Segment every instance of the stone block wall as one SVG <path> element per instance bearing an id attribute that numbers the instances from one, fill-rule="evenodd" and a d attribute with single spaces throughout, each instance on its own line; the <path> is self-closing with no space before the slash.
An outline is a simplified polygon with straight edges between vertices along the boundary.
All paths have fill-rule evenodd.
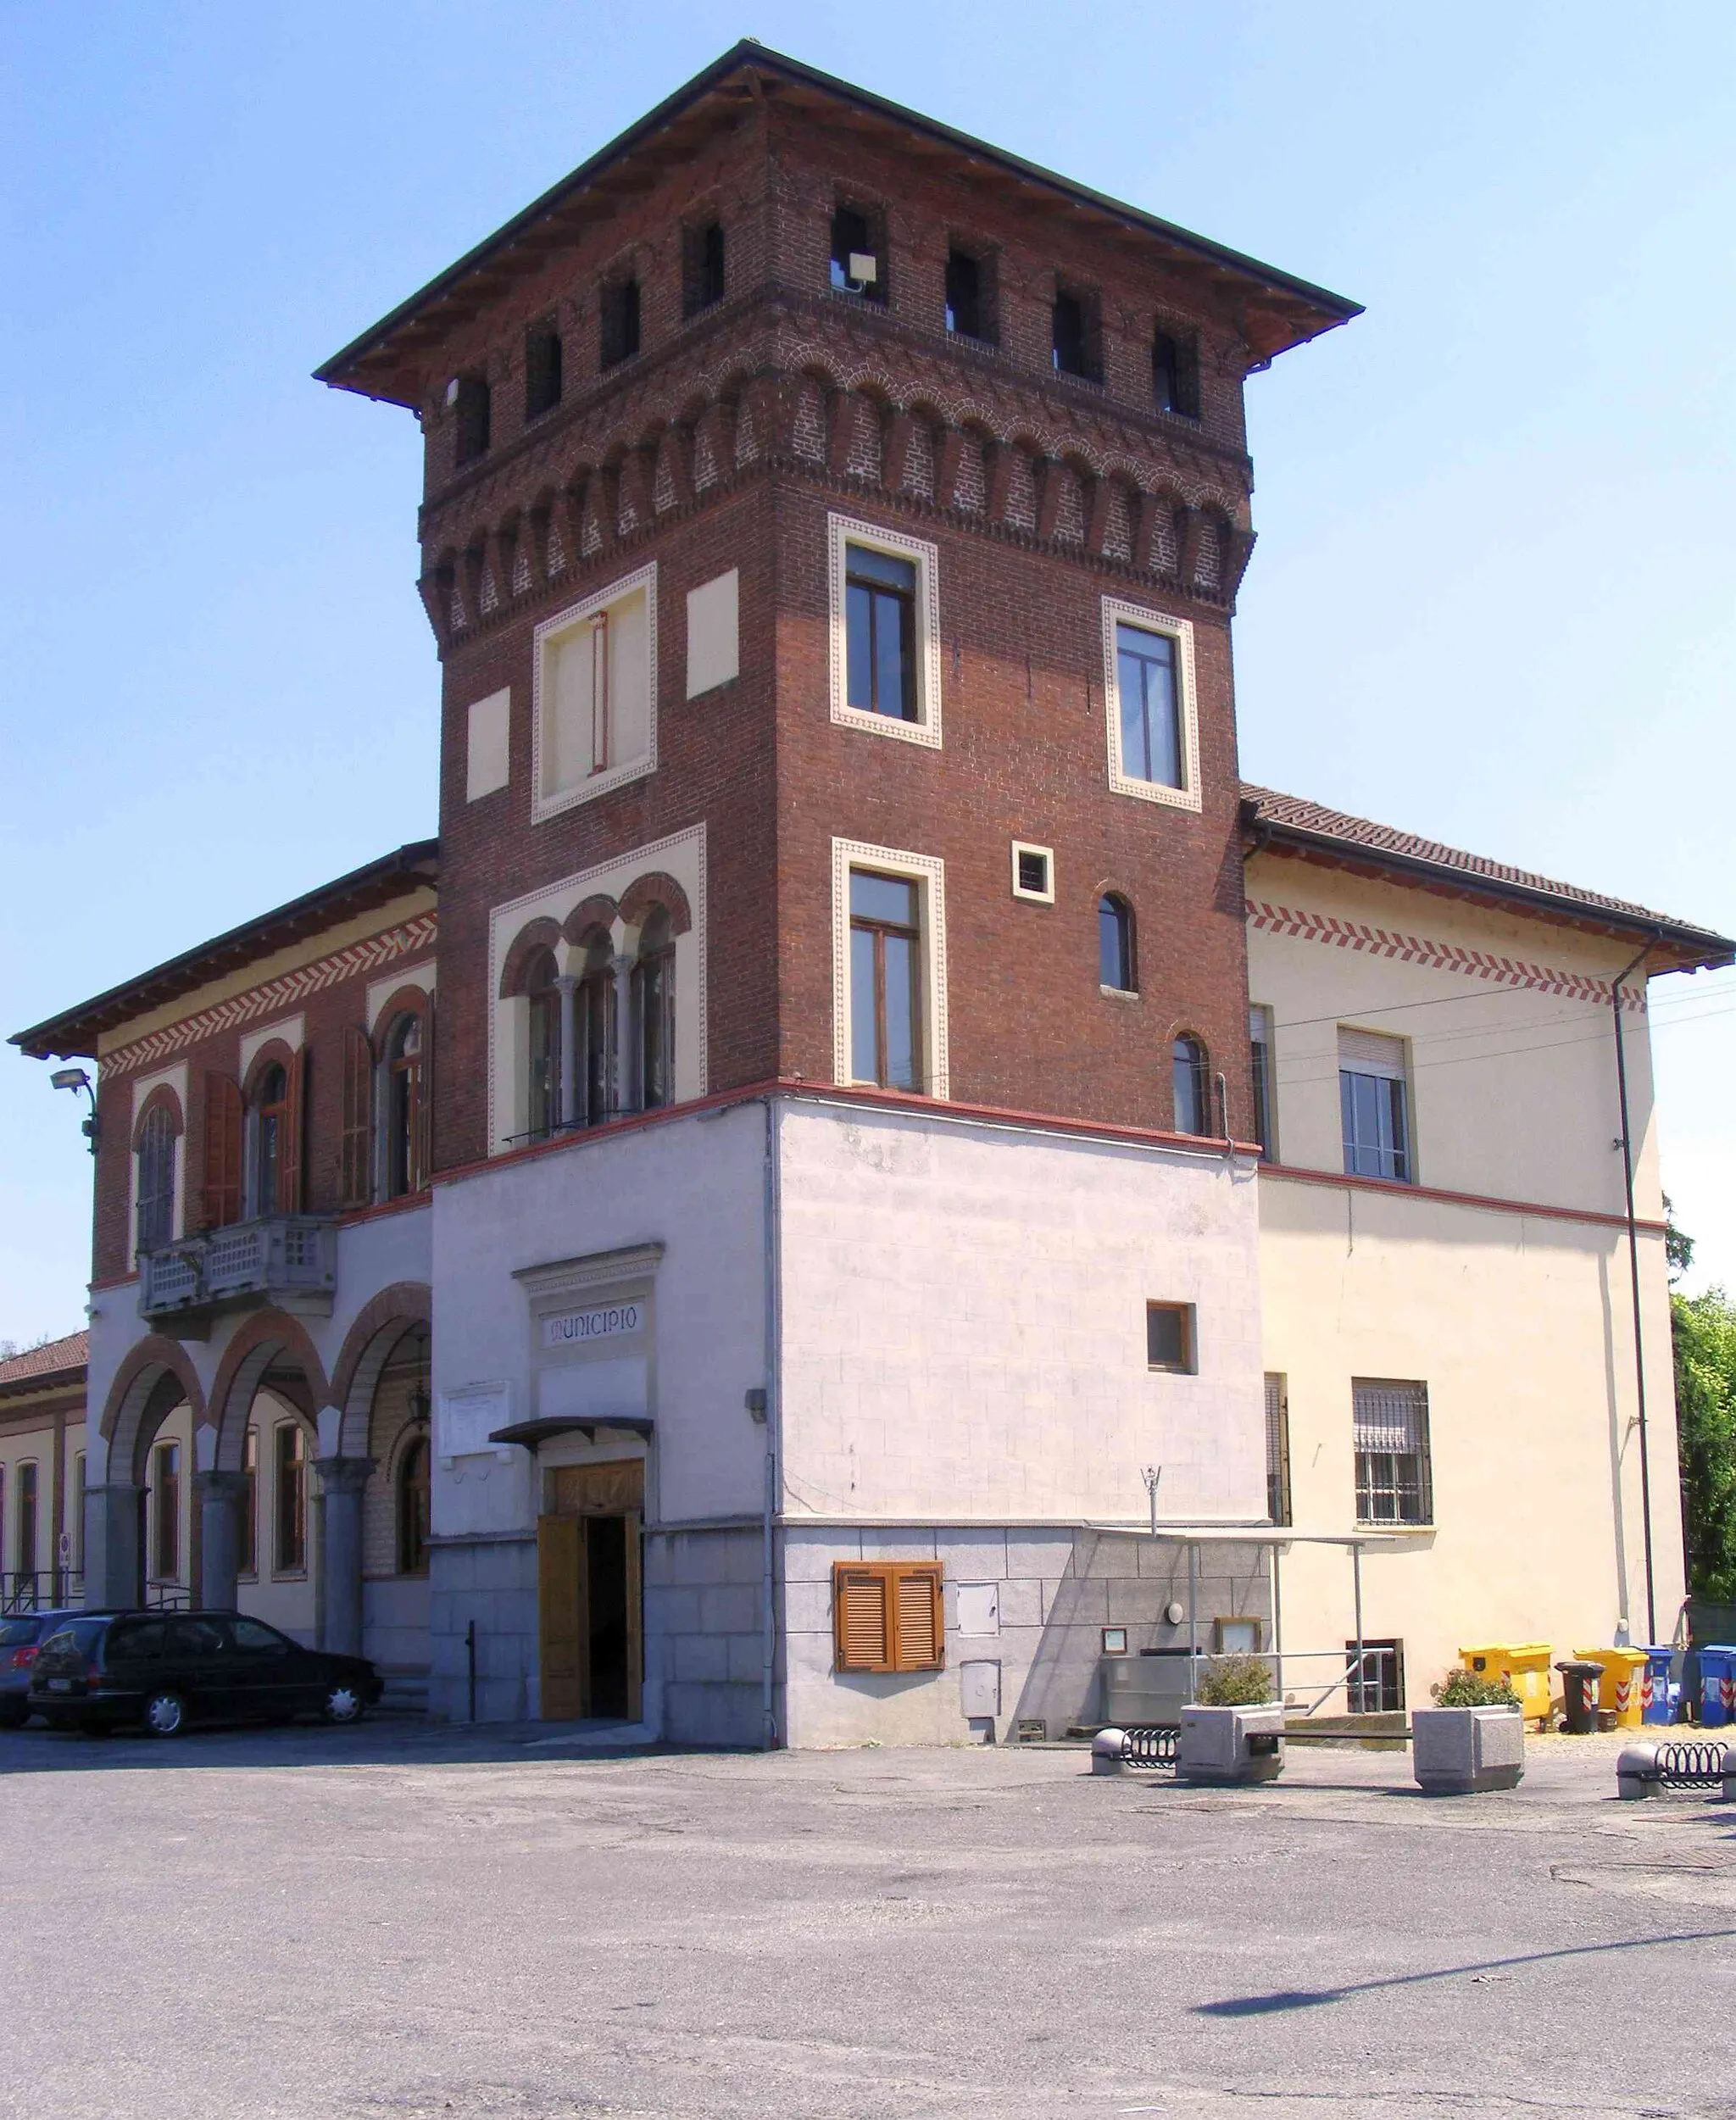
<path id="1" fill-rule="evenodd" d="M 646 1718 L 670 1742 L 712 1745 L 758 1747 L 763 1741 L 763 1540 L 757 1526 L 711 1530 L 650 1531 L 645 1543 Z"/>

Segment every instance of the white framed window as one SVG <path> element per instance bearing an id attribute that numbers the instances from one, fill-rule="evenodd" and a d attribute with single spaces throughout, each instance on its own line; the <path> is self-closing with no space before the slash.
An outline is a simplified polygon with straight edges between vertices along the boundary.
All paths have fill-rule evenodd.
<path id="1" fill-rule="evenodd" d="M 1190 621 L 1107 596 L 1102 599 L 1109 780 L 1114 791 L 1168 806 L 1199 810 L 1201 799 L 1194 627 Z"/>
<path id="2" fill-rule="evenodd" d="M 534 632 L 532 659 L 532 817 L 537 822 L 654 771 L 657 764 L 657 571 L 654 561 L 540 624 Z"/>
<path id="3" fill-rule="evenodd" d="M 937 748 L 942 746 L 941 658 L 939 640 L 938 548 L 934 543 L 833 514 L 828 517 L 831 719 L 835 722 Z"/>
<path id="4" fill-rule="evenodd" d="M 835 1080 L 841 1084 L 877 1084 L 945 1100 L 949 1094 L 948 1063 L 944 863 L 938 859 L 865 843 L 832 840 Z"/>
<path id="5" fill-rule="evenodd" d="M 1011 842 L 1011 886 L 1013 897 L 1031 902 L 1053 905 L 1055 899 L 1053 849 L 1027 843 Z"/>
<path id="6" fill-rule="evenodd" d="M 1404 1182 L 1415 1182 L 1415 1160 L 1407 1089 L 1406 1044 L 1402 1038 L 1341 1027 L 1338 1037 L 1344 1172 Z"/>

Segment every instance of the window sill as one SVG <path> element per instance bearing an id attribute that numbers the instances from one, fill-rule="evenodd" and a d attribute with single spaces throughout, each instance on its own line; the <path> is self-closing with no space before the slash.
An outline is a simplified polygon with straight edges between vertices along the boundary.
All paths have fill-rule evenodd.
<path id="1" fill-rule="evenodd" d="M 304 1567 L 298 1569 L 272 1571 L 270 1579 L 272 1583 L 305 1583 L 309 1579 L 309 1571 Z"/>
<path id="2" fill-rule="evenodd" d="M 1099 983 L 1099 993 L 1102 996 L 1120 1002 L 1138 1004 L 1142 998 L 1138 989 L 1129 989 L 1104 985 Z"/>
<path id="3" fill-rule="evenodd" d="M 1390 1520 L 1373 1521 L 1358 1519 L 1355 1522 L 1356 1531 L 1396 1535 L 1433 1533 L 1438 1528 L 1435 1522 L 1394 1522 Z"/>

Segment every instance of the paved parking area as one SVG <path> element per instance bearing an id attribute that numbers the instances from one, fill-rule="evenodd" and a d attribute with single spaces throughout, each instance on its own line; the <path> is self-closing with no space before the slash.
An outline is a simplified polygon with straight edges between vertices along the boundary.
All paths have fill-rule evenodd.
<path id="1" fill-rule="evenodd" d="M 1680 1794 L 1625 1806 L 1613 1801 L 1614 1740 L 1543 1740 L 1520 1790 L 1475 1800 L 1425 1800 L 1408 1786 L 1406 1755 L 1293 1750 L 1284 1780 L 1250 1792 L 1194 1793 L 1155 1778 L 1091 1779 L 1082 1753 L 1053 1750 L 596 1757 L 531 1742 L 547 1730 L 443 1733 L 374 1722 L 356 1730 L 193 1734 L 171 1746 L 26 1733 L 1 1737 L 0 2112 L 36 2119 L 200 2116 L 1209 2116 L 1736 2115 L 1736 1808 Z"/>

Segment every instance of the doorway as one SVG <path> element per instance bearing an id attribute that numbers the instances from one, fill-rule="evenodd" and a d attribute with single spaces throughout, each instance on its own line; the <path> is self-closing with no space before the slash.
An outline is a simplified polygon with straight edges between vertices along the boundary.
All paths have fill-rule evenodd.
<path id="1" fill-rule="evenodd" d="M 553 1720 L 594 1717 L 638 1721 L 643 1710 L 643 1645 L 642 1547 L 643 1460 L 549 1468 L 544 1474 L 546 1509 L 538 1520 L 538 1583 L 542 1716 Z"/>

